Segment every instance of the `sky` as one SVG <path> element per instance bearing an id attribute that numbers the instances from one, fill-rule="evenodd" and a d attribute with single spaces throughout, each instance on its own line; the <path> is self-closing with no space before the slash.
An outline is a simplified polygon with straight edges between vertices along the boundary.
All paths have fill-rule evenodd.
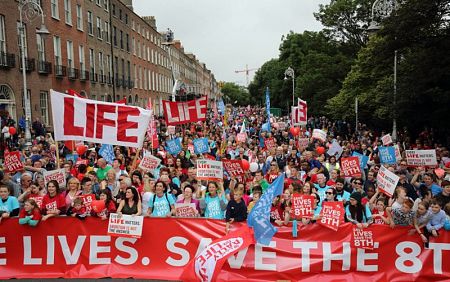
<path id="1" fill-rule="evenodd" d="M 217 81 L 232 82 L 246 86 L 246 77 L 245 72 L 235 73 L 236 70 L 244 70 L 247 64 L 249 69 L 257 69 L 270 59 L 278 57 L 282 35 L 288 34 L 291 30 L 299 34 L 306 30 L 317 31 L 322 28 L 321 24 L 315 19 L 313 13 L 318 11 L 320 4 L 327 4 L 331 0 L 133 0 L 134 12 L 141 16 L 155 16 L 158 31 L 164 31 L 169 27 L 174 33 L 174 37 L 182 42 L 185 52 L 191 52 L 212 71 Z M 256 71 L 251 71 L 249 77 L 250 82 Z"/>

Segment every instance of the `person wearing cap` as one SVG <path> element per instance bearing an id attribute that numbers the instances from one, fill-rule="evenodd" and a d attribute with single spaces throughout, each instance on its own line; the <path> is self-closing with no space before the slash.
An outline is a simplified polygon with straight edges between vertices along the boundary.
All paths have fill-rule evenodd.
<path id="1" fill-rule="evenodd" d="M 350 201 L 345 210 L 346 212 L 346 220 L 354 224 L 359 228 L 364 228 L 369 226 L 372 222 L 372 214 L 368 206 L 361 203 L 362 197 L 361 193 L 357 192 L 353 192 L 350 196 Z"/>

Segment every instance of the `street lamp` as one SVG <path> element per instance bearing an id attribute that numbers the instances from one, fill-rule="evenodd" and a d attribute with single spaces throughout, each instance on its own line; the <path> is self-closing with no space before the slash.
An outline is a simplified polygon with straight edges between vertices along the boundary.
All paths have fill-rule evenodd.
<path id="1" fill-rule="evenodd" d="M 28 147 L 32 145 L 31 140 L 31 133 L 30 129 L 31 119 L 31 108 L 30 97 L 28 97 L 27 88 L 26 72 L 25 53 L 25 28 L 23 18 L 25 18 L 28 22 L 32 22 L 36 17 L 41 16 L 41 27 L 35 32 L 44 37 L 49 34 L 49 32 L 44 23 L 44 14 L 42 9 L 39 4 L 32 0 L 21 0 L 18 7 L 19 11 L 20 21 L 20 27 L 21 57 L 22 68 L 23 82 L 23 90 L 25 106 L 25 116 L 26 120 L 25 135 L 26 143 L 24 144 Z"/>
<path id="2" fill-rule="evenodd" d="M 380 21 L 390 16 L 398 7 L 397 0 L 376 0 L 372 6 L 372 11 L 371 22 L 368 28 L 368 32 L 377 32 L 380 28 L 379 22 L 375 18 L 381 19 Z M 397 109 L 397 64 L 397 49 L 394 52 L 394 68 L 393 103 L 393 121 L 392 138 L 395 142 L 397 139 L 397 125 L 396 121 Z"/>
<path id="3" fill-rule="evenodd" d="M 295 100 L 294 96 L 295 92 L 295 74 L 294 70 L 290 67 L 288 67 L 285 71 L 284 76 L 285 74 L 284 80 L 287 80 L 289 76 L 290 77 L 292 78 L 292 106 L 295 106 Z"/>

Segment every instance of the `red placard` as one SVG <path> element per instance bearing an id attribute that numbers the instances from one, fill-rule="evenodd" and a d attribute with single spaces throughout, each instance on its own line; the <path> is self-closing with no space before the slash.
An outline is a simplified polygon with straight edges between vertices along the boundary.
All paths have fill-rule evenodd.
<path id="1" fill-rule="evenodd" d="M 313 215 L 313 205 L 315 197 L 314 196 L 299 194 L 293 194 L 291 200 L 292 207 L 291 208 L 291 215 L 296 218 L 311 218 Z"/>
<path id="2" fill-rule="evenodd" d="M 357 177 L 361 176 L 361 170 L 359 161 L 358 157 L 349 157 L 347 158 L 342 158 L 341 161 L 341 169 L 343 170 L 345 177 Z"/>
<path id="3" fill-rule="evenodd" d="M 230 176 L 231 177 L 232 177 L 245 174 L 245 172 L 242 167 L 242 164 L 240 160 L 222 160 L 224 169 L 227 171 Z"/>
<path id="4" fill-rule="evenodd" d="M 88 195 L 83 195 L 77 196 L 83 200 L 83 205 L 85 206 L 86 210 L 86 211 L 89 215 L 92 209 L 92 207 L 91 205 L 94 200 L 96 200 L 96 198 L 94 194 L 86 194 Z"/>
<path id="5" fill-rule="evenodd" d="M 238 133 L 236 137 L 236 141 L 239 142 L 245 143 L 247 139 L 247 133 L 243 132 L 245 133 Z"/>
<path id="6" fill-rule="evenodd" d="M 180 102 L 162 101 L 163 105 L 166 123 L 168 125 L 175 125 L 194 122 L 202 121 L 206 121 L 207 105 L 207 96 L 200 97 L 201 98 L 185 102 Z"/>
<path id="7" fill-rule="evenodd" d="M 11 173 L 17 171 L 19 171 L 23 169 L 23 165 L 20 159 L 20 153 L 18 152 L 6 152 L 5 155 L 4 168 L 5 172 L 9 172 Z"/>
<path id="8" fill-rule="evenodd" d="M 324 226 L 335 231 L 337 231 L 340 226 L 344 220 L 344 212 L 343 203 L 341 202 L 322 202 L 321 218 L 319 222 L 319 223 Z"/>
<path id="9" fill-rule="evenodd" d="M 277 147 L 277 145 L 274 138 L 268 138 L 264 140 L 265 148 L 268 150 L 270 150 Z"/>
<path id="10" fill-rule="evenodd" d="M 83 222 L 73 217 L 60 217 L 41 222 L 35 228 L 18 224 L 18 219 L 13 218 L 3 220 L 0 232 L 0 279 L 23 278 L 99 278 L 103 277 L 166 280 L 182 281 L 181 274 L 190 260 L 211 242 L 225 235 L 225 221 L 195 218 L 184 219 L 172 218 L 145 218 L 141 239 L 107 236 L 108 222 L 94 217 L 89 217 Z M 430 237 L 429 249 L 425 249 L 419 235 L 407 235 L 410 227 L 397 227 L 393 229 L 384 225 L 373 225 L 365 229 L 373 232 L 374 250 L 355 249 L 351 247 L 351 235 L 354 225 L 346 223 L 339 227 L 339 232 L 335 232 L 316 224 L 298 226 L 300 238 L 292 238 L 292 228 L 288 226 L 279 227 L 273 239 L 270 247 L 253 245 L 240 251 L 228 259 L 218 276 L 216 281 L 274 281 L 279 279 L 295 281 L 301 280 L 311 282 L 328 281 L 448 281 L 450 277 L 450 232 L 441 229 L 438 237 Z M 246 223 L 233 223 L 231 232 Z"/>

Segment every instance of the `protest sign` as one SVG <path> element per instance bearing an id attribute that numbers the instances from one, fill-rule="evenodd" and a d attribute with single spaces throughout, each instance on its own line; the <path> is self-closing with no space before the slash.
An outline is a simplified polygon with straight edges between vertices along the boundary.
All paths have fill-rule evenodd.
<path id="1" fill-rule="evenodd" d="M 188 150 L 191 155 L 194 154 L 195 154 L 195 148 L 193 144 L 188 144 L 187 149 L 188 147 Z"/>
<path id="2" fill-rule="evenodd" d="M 109 144 L 102 144 L 101 149 L 100 147 L 99 153 L 106 161 L 107 163 L 112 164 L 116 156 L 115 155 L 113 150 L 113 146 Z"/>
<path id="3" fill-rule="evenodd" d="M 44 174 L 44 180 L 45 186 L 51 180 L 56 180 L 58 183 L 60 188 L 62 188 L 66 186 L 66 177 L 65 170 L 63 169 L 58 169 L 60 170 L 45 171 Z"/>
<path id="4" fill-rule="evenodd" d="M 343 152 L 343 148 L 340 145 L 336 140 L 334 140 L 331 145 L 331 146 L 327 152 L 328 155 L 331 156 L 335 156 L 337 160 L 338 159 L 340 158 Z"/>
<path id="5" fill-rule="evenodd" d="M 319 224 L 320 224 L 326 227 L 335 231 L 337 231 L 339 227 L 344 220 L 344 210 L 342 202 L 323 202 L 322 204 L 321 217 Z"/>
<path id="6" fill-rule="evenodd" d="M 4 170 L 7 172 L 11 173 L 13 172 L 22 170 L 24 167 L 20 159 L 20 153 L 18 152 L 7 152 L 9 153 L 5 153 Z"/>
<path id="7" fill-rule="evenodd" d="M 277 145 L 274 138 L 268 138 L 264 140 L 265 148 L 268 150 L 274 149 L 278 146 Z"/>
<path id="8" fill-rule="evenodd" d="M 392 197 L 393 194 L 399 180 L 399 176 L 396 175 L 387 169 L 383 166 L 381 166 L 379 171 L 377 175 L 377 184 L 379 189 L 384 193 L 390 197 Z"/>
<path id="9" fill-rule="evenodd" d="M 72 164 L 75 164 L 78 159 L 79 155 L 78 157 L 78 154 L 67 154 L 65 157 L 66 161 L 72 161 Z"/>
<path id="10" fill-rule="evenodd" d="M 286 123 L 284 122 L 278 122 L 278 126 L 279 128 L 277 129 L 281 130 L 285 130 L 286 128 Z"/>
<path id="11" fill-rule="evenodd" d="M 195 217 L 199 214 L 196 211 L 196 207 L 194 203 L 176 203 L 175 206 L 176 212 L 176 216 L 179 217 Z"/>
<path id="12" fill-rule="evenodd" d="M 92 209 L 92 207 L 91 205 L 94 200 L 96 200 L 96 198 L 94 194 L 87 194 L 85 195 L 79 195 L 78 197 L 82 199 L 84 207 L 86 208 L 86 211 L 89 215 Z"/>
<path id="13" fill-rule="evenodd" d="M 180 138 L 174 138 L 176 139 L 168 140 L 166 142 L 166 149 L 169 154 L 173 155 L 177 155 L 182 149 L 181 143 L 179 139 Z"/>
<path id="14" fill-rule="evenodd" d="M 364 170 L 366 166 L 369 159 L 368 156 L 360 154 L 355 151 L 356 152 L 353 152 L 352 156 L 358 157 L 358 158 L 360 165 L 361 170 Z"/>
<path id="15" fill-rule="evenodd" d="M 343 170 L 345 177 L 357 177 L 361 176 L 361 168 L 360 166 L 358 157 L 349 157 L 347 158 L 342 158 L 341 161 L 341 169 Z"/>
<path id="16" fill-rule="evenodd" d="M 111 236 L 118 237 L 127 237 L 140 238 L 142 235 L 143 221 L 144 223 L 143 216 L 135 216 L 123 214 L 120 215 L 115 213 L 111 213 L 110 215 L 107 234 Z"/>
<path id="17" fill-rule="evenodd" d="M 304 149 L 308 147 L 309 143 L 309 138 L 299 138 L 298 143 L 299 150 L 300 148 L 303 149 Z"/>
<path id="18" fill-rule="evenodd" d="M 245 174 L 245 172 L 242 167 L 242 164 L 240 160 L 222 160 L 224 168 L 228 173 L 230 177 L 232 177 Z"/>
<path id="19" fill-rule="evenodd" d="M 206 138 L 197 138 L 193 140 L 194 149 L 194 153 L 197 154 L 201 154 L 209 152 L 209 146 L 208 139 Z"/>
<path id="20" fill-rule="evenodd" d="M 169 135 L 171 135 L 175 134 L 176 127 L 172 125 L 173 126 L 168 126 L 167 131 Z"/>
<path id="21" fill-rule="evenodd" d="M 239 142 L 245 143 L 247 139 L 247 135 L 244 131 L 244 133 L 238 133 L 236 137 L 236 141 Z"/>
<path id="22" fill-rule="evenodd" d="M 434 150 L 406 150 L 406 154 L 407 164 L 409 166 L 437 166 L 436 151 Z"/>
<path id="23" fill-rule="evenodd" d="M 380 163 L 383 164 L 396 164 L 395 149 L 394 147 L 380 147 L 378 148 L 379 152 Z"/>
<path id="24" fill-rule="evenodd" d="M 153 171 L 160 165 L 161 161 L 161 159 L 155 157 L 149 154 L 146 154 L 142 159 L 140 163 L 139 164 L 139 168 L 141 168 L 146 171 Z"/>
<path id="25" fill-rule="evenodd" d="M 353 227 L 352 231 L 352 235 L 351 246 L 354 248 L 358 248 L 370 250 L 373 250 L 374 246 L 373 232 L 370 230 Z"/>
<path id="26" fill-rule="evenodd" d="M 33 199 L 36 203 L 38 205 L 39 209 L 42 209 L 43 200 L 44 196 L 29 196 L 29 199 Z"/>
<path id="27" fill-rule="evenodd" d="M 324 131 L 319 129 L 315 129 L 314 128 L 312 137 L 315 139 L 317 139 L 323 142 L 327 141 L 326 140 L 326 135 L 328 134 Z"/>
<path id="28" fill-rule="evenodd" d="M 293 194 L 291 200 L 292 206 L 291 211 L 291 215 L 295 218 L 311 218 L 313 215 L 313 210 L 314 196 L 299 194 Z"/>
<path id="29" fill-rule="evenodd" d="M 221 161 L 216 161 L 205 159 L 198 159 L 197 162 L 197 179 L 202 180 L 222 181 L 223 179 L 223 165 Z"/>
<path id="30" fill-rule="evenodd" d="M 395 157 L 397 162 L 401 161 L 402 158 L 399 146 L 397 143 L 395 146 L 394 144 L 395 153 Z"/>
<path id="31" fill-rule="evenodd" d="M 385 147 L 386 146 L 393 143 L 393 142 L 392 138 L 390 134 L 388 134 L 384 135 L 381 139 L 382 139 L 382 143 Z"/>

